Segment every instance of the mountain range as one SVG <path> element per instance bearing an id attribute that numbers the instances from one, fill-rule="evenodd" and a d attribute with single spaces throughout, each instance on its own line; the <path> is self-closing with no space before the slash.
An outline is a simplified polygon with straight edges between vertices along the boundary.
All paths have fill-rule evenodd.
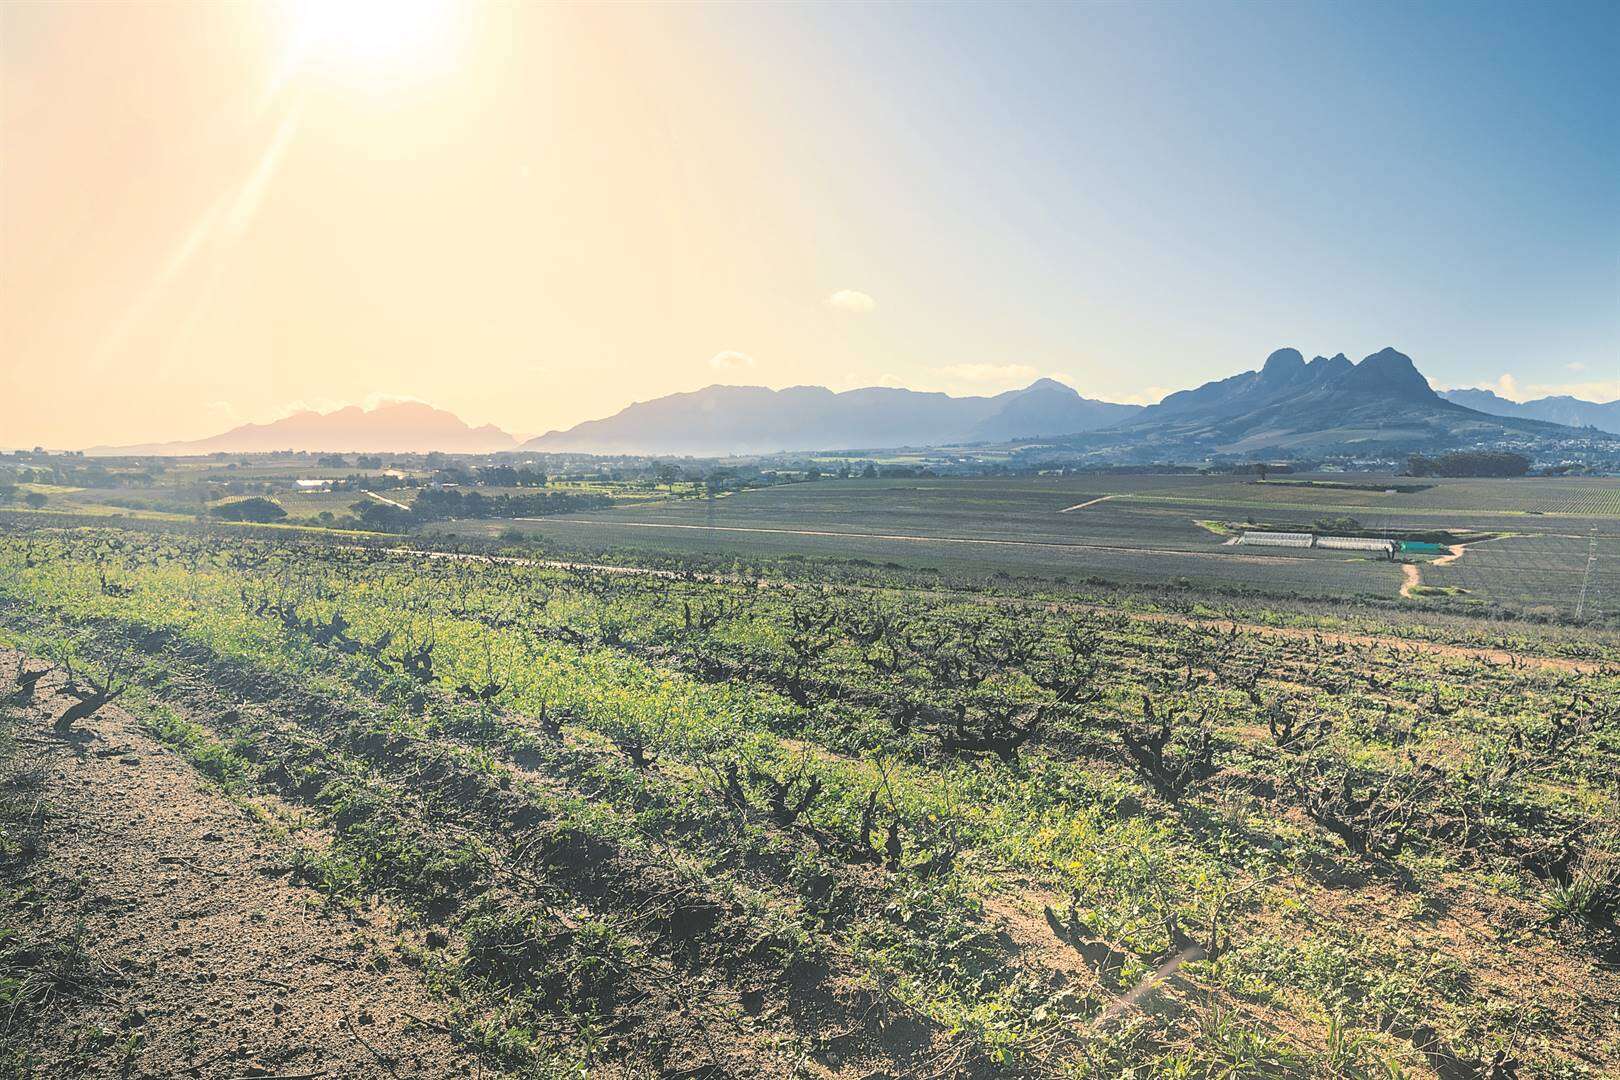
<path id="1" fill-rule="evenodd" d="M 1388 454 L 1497 442 L 1553 441 L 1581 437 L 1581 433 L 1540 418 L 1476 410 L 1438 395 L 1407 355 L 1389 347 L 1354 363 L 1342 354 L 1307 361 L 1297 349 L 1273 351 L 1260 368 L 1172 394 L 1148 408 L 1093 401 L 1048 378 L 994 397 L 958 398 L 878 387 L 836 394 L 818 386 L 776 391 L 755 387 L 716 386 L 633 405 L 612 416 L 529 440 L 524 450 L 623 453 L 759 453 L 810 449 L 839 450 L 1060 440 L 1105 456 L 1139 460 L 1190 460 L 1213 454 L 1366 452 Z"/>
<path id="2" fill-rule="evenodd" d="M 1530 418 L 1489 415 L 1438 396 L 1407 355 L 1388 347 L 1354 364 L 1342 354 L 1305 361 L 1298 350 L 1287 348 L 1272 352 L 1261 368 L 1173 394 L 1108 432 L 1137 452 L 1161 456 L 1207 453 L 1246 455 L 1267 452 L 1398 452 L 1491 442 L 1580 437 L 1566 427 Z"/>
<path id="3" fill-rule="evenodd" d="M 1003 442 L 1024 438 L 1093 431 L 1122 421 L 1143 408 L 1088 399 L 1062 383 L 1043 378 L 1024 388 L 990 396 L 959 397 L 887 387 L 871 387 L 837 393 L 823 387 L 801 386 L 778 390 L 756 387 L 717 385 L 634 404 L 612 416 L 543 435 L 524 443 L 523 450 L 637 454 L 664 453 L 703 455 L 754 454 L 780 451 L 925 446 L 970 442 Z"/>
<path id="4" fill-rule="evenodd" d="M 1502 397 L 1487 389 L 1461 388 L 1442 392 L 1442 396 L 1452 402 L 1487 414 L 1535 419 L 1576 427 L 1594 427 L 1609 433 L 1620 433 L 1620 400 L 1603 403 L 1585 401 L 1566 395 L 1550 396 L 1518 403 Z"/>
<path id="5" fill-rule="evenodd" d="M 269 423 L 242 425 L 220 434 L 198 440 L 119 447 L 96 447 L 86 452 L 95 455 L 196 455 L 217 452 L 267 452 L 292 449 L 296 450 L 346 452 L 404 452 L 435 450 L 454 453 L 487 453 L 516 449 L 517 439 L 491 424 L 473 428 L 452 413 L 420 402 L 404 401 L 381 404 L 371 409 L 349 406 L 325 413 L 305 409 Z"/>
<path id="6" fill-rule="evenodd" d="M 1091 400 L 1051 378 L 996 395 L 961 397 L 880 386 L 840 392 L 810 385 L 782 389 L 719 385 L 630 405 L 615 414 L 522 442 L 495 426 L 471 427 L 453 414 L 418 402 L 391 403 L 367 410 L 352 406 L 324 414 L 306 410 L 267 424 L 247 424 L 210 438 L 187 442 L 93 449 L 96 454 L 190 454 L 284 450 L 485 453 L 516 450 L 610 454 L 713 456 L 1049 441 L 1124 460 L 1194 460 L 1213 454 L 1398 453 L 1492 443 L 1532 444 L 1597 438 L 1609 442 L 1620 429 L 1620 402 L 1598 404 L 1557 397 L 1519 404 L 1478 389 L 1436 393 L 1407 356 L 1389 347 L 1354 363 L 1341 354 L 1306 361 L 1299 351 L 1286 347 L 1272 353 L 1259 368 L 1175 393 L 1148 407 Z"/>

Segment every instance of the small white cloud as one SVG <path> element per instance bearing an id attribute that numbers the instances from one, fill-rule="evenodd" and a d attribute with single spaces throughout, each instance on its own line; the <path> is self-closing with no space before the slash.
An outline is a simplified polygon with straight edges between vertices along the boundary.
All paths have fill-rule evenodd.
<path id="1" fill-rule="evenodd" d="M 869 295 L 856 290 L 844 289 L 835 292 L 828 296 L 826 302 L 831 308 L 852 313 L 865 314 L 874 311 L 876 306 L 875 300 Z"/>
<path id="2" fill-rule="evenodd" d="M 756 367 L 756 361 L 750 356 L 739 351 L 727 350 L 715 354 L 709 361 L 709 365 L 716 370 L 729 372 L 750 369 Z"/>
<path id="3" fill-rule="evenodd" d="M 1604 403 L 1620 399 L 1620 379 L 1615 380 L 1599 380 L 1558 384 L 1535 384 L 1529 387 L 1530 397 L 1557 396 L 1570 396 L 1581 400 Z"/>
<path id="4" fill-rule="evenodd" d="M 235 407 L 228 401 L 219 400 L 208 403 L 207 408 L 210 412 L 219 415 L 225 420 L 233 424 L 241 423 L 241 416 Z"/>
<path id="5" fill-rule="evenodd" d="M 1521 385 L 1512 373 L 1505 373 L 1493 382 L 1481 384 L 1477 388 L 1493 391 L 1499 396 L 1518 403 L 1550 396 L 1568 396 L 1587 401 L 1604 402 L 1620 399 L 1620 380 L 1593 380 L 1554 384 L 1544 383 Z M 1584 365 L 1564 365 L 1571 370 L 1581 370 Z"/>
<path id="6" fill-rule="evenodd" d="M 1487 384 L 1484 388 L 1494 391 L 1498 396 L 1515 401 L 1521 401 L 1525 399 L 1515 377 L 1510 373 L 1503 373 L 1495 383 Z"/>
<path id="7" fill-rule="evenodd" d="M 1582 372 L 1586 369 L 1586 365 L 1582 362 L 1574 361 L 1564 365 L 1566 370 L 1576 373 Z"/>
<path id="8" fill-rule="evenodd" d="M 1152 405 L 1160 402 L 1173 391 L 1169 388 L 1154 386 L 1150 386 L 1137 393 L 1115 396 L 1106 396 L 1101 399 L 1123 404 Z"/>
<path id="9" fill-rule="evenodd" d="M 1488 391 L 1508 400 L 1522 401 L 1527 398 L 1512 373 L 1504 373 L 1495 381 L 1466 384 L 1449 385 L 1430 380 L 1431 387 L 1438 393 L 1444 393 L 1457 389 L 1474 389 Z"/>
<path id="10" fill-rule="evenodd" d="M 938 368 L 938 374 L 951 381 L 970 383 L 977 385 L 1026 385 L 1039 377 L 1038 368 L 1025 364 L 961 363 Z"/>

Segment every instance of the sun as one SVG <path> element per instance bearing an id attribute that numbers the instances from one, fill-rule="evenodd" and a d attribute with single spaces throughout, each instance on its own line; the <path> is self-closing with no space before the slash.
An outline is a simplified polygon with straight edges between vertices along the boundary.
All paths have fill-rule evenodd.
<path id="1" fill-rule="evenodd" d="M 281 6 L 287 35 L 289 64 L 300 69 L 318 69 L 329 76 L 370 84 L 429 73 L 449 65 L 454 58 L 458 7 L 454 0 L 282 0 Z"/>

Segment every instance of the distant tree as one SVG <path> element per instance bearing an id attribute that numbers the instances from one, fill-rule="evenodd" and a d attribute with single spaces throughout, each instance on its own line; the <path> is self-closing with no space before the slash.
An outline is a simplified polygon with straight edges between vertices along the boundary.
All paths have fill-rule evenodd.
<path id="1" fill-rule="evenodd" d="M 382 468 L 382 460 L 379 456 L 371 455 L 360 455 L 357 460 L 357 467 L 361 469 L 370 470 L 378 470 Z"/>
<path id="2" fill-rule="evenodd" d="M 47 502 L 47 496 L 41 492 L 33 491 L 29 491 L 23 497 L 24 503 L 29 507 L 36 510 L 44 507 Z"/>
<path id="3" fill-rule="evenodd" d="M 718 491 L 724 490 L 728 487 L 735 486 L 738 478 L 736 470 L 731 468 L 718 468 L 709 472 L 705 479 L 705 487 L 711 494 Z"/>
<path id="4" fill-rule="evenodd" d="M 681 473 L 680 468 L 672 463 L 664 462 L 657 466 L 655 472 L 657 483 L 673 490 L 674 484 L 679 480 Z"/>
<path id="5" fill-rule="evenodd" d="M 286 511 L 278 504 L 268 499 L 260 497 L 251 497 L 213 507 L 211 513 L 222 520 L 259 523 L 268 523 L 280 520 L 287 516 Z"/>
<path id="6" fill-rule="evenodd" d="M 1264 482 L 1267 478 L 1268 472 L 1268 465 L 1264 462 L 1255 463 L 1254 470 L 1260 482 Z"/>
<path id="7" fill-rule="evenodd" d="M 384 532 L 402 532 L 408 529 L 416 520 L 412 512 L 393 505 L 373 501 L 366 504 L 359 512 L 360 526 L 366 530 Z"/>
<path id="8" fill-rule="evenodd" d="M 519 476 L 517 470 L 508 465 L 479 468 L 478 472 L 479 482 L 487 486 L 508 487 L 519 486 Z"/>
<path id="9" fill-rule="evenodd" d="M 317 459 L 317 466 L 324 468 L 343 468 L 347 466 L 347 462 L 343 455 L 339 454 L 322 454 Z"/>
<path id="10" fill-rule="evenodd" d="M 1417 453 L 1408 458 L 1408 473 L 1413 476 L 1467 477 L 1507 477 L 1524 476 L 1529 472 L 1532 462 L 1526 455 L 1502 451 L 1458 451 L 1431 458 Z"/>
<path id="11" fill-rule="evenodd" d="M 863 478 L 875 478 L 879 475 L 876 465 L 871 462 L 867 462 L 859 475 Z"/>
<path id="12" fill-rule="evenodd" d="M 0 505 L 8 504 L 16 500 L 19 494 L 19 489 L 17 485 L 10 483 L 0 483 Z"/>

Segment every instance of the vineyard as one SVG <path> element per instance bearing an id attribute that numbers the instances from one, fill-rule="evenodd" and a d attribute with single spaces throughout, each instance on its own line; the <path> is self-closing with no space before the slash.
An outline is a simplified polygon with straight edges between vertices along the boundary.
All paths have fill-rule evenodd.
<path id="1" fill-rule="evenodd" d="M 1432 582 L 1462 591 L 1426 594 L 1422 603 L 1561 613 L 1599 622 L 1616 616 L 1613 586 L 1620 514 L 1604 512 L 1620 494 L 1611 478 L 1539 478 L 1524 480 L 1421 479 L 1363 474 L 1322 474 L 1263 482 L 1235 476 L 1158 475 L 822 481 L 743 492 L 719 500 L 648 501 L 587 514 L 566 513 L 511 522 L 452 521 L 437 528 L 460 536 L 493 539 L 517 531 L 552 550 L 590 561 L 642 553 L 729 554 L 739 558 L 855 560 L 949 571 L 956 576 L 1097 579 L 1149 585 L 1183 579 L 1199 588 L 1280 595 L 1356 598 L 1402 596 L 1402 569 L 1390 561 L 1232 547 L 1224 542 L 1244 527 L 1296 531 L 1332 521 L 1361 535 L 1501 537 L 1500 553 L 1477 559 L 1474 547 Z"/>
<path id="2" fill-rule="evenodd" d="M 1592 1078 L 1620 1074 L 1620 659 L 1601 639 L 1576 654 L 1472 624 L 1314 626 L 1230 603 L 1174 614 L 1131 603 L 1066 603 L 1026 594 L 913 589 L 900 579 L 818 584 L 709 570 L 573 564 L 317 541 L 42 527 L 0 539 L 0 687 L 13 758 L 36 751 L 53 770 L 106 760 L 110 726 L 124 717 L 284 852 L 273 886 L 370 928 L 359 969 L 391 972 L 439 1014 L 415 1027 L 429 1066 L 354 1036 L 393 1075 L 444 1075 L 452 1053 L 489 1076 L 879 1076 Z M 7 809 L 0 964 L 6 1062 L 47 1075 L 323 1075 L 286 1045 L 263 1072 L 185 1044 L 186 1009 L 147 1009 L 131 1038 L 127 979 L 109 943 L 89 941 L 69 976 L 40 960 L 46 928 L 71 925 L 78 893 L 43 896 L 31 865 L 53 854 Z"/>
<path id="3" fill-rule="evenodd" d="M 1579 515 L 1609 518 L 1620 518 L 1620 490 L 1592 488 L 1574 491 L 1542 499 L 1534 505 L 1539 513 Z"/>

